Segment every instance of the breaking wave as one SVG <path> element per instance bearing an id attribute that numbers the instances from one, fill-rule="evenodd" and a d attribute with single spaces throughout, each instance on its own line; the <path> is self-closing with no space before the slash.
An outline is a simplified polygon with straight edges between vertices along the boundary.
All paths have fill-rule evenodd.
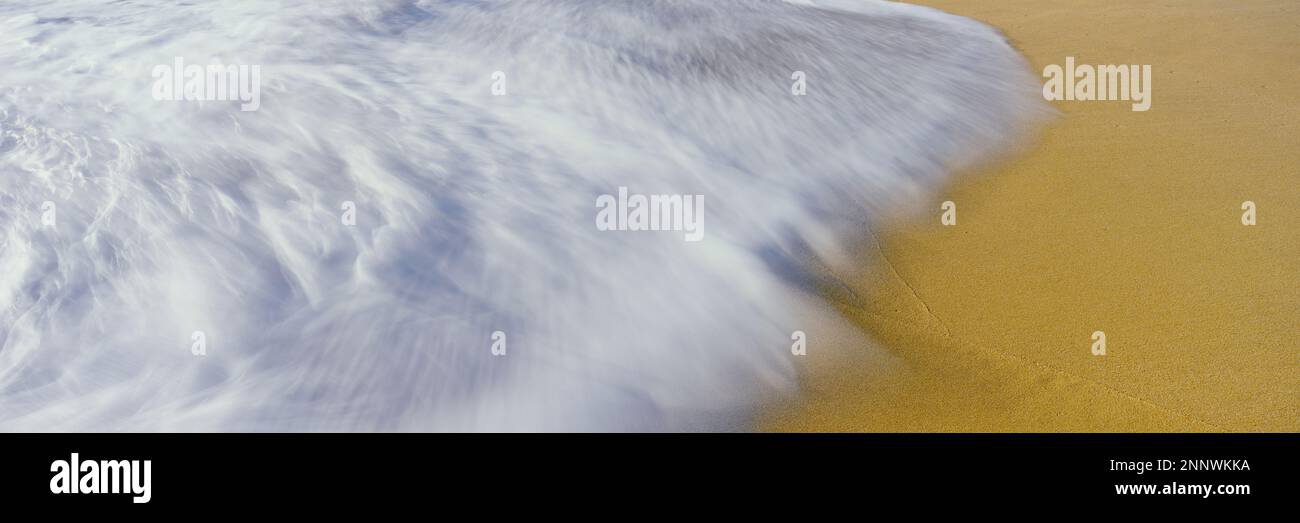
<path id="1" fill-rule="evenodd" d="M 0 430 L 154 431 L 369 430 L 658 430 L 743 429 L 759 397 L 794 389 L 791 332 L 834 320 L 802 272 L 810 258 L 841 265 L 872 213 L 913 201 L 960 163 L 1007 146 L 1038 108 L 1037 89 L 1021 57 L 989 26 L 924 8 L 876 1 L 352 0 L 210 2 L 52 0 L 35 5 L 0 5 Z M 189 63 L 258 64 L 261 70 L 261 110 L 244 113 L 237 102 L 167 102 L 151 97 L 153 67 L 178 57 Z M 679 232 L 602 232 L 595 227 L 596 199 L 623 186 L 638 193 L 703 195 L 704 241 L 686 243 Z M 506 357 L 491 354 L 496 330 L 506 334 Z M 807 95 L 792 95 L 794 71 L 805 73 Z M 355 205 L 355 226 L 340 223 L 345 201 Z M 191 354 L 200 331 L 207 355 Z"/>

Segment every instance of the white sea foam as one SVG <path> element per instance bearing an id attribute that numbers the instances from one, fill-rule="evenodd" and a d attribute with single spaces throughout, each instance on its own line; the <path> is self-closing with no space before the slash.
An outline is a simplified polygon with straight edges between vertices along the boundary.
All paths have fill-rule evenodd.
<path id="1" fill-rule="evenodd" d="M 810 358 L 826 348 L 811 325 L 835 324 L 801 268 L 811 258 L 839 265 L 873 211 L 922 195 L 960 161 L 1006 146 L 1041 102 L 1034 77 L 999 33 L 981 24 L 922 8 L 874 1 L 351 0 L 210 2 L 54 0 L 0 7 L 0 430 L 653 430 L 742 428 L 757 397 L 793 389 L 790 332 L 808 330 Z M 676 232 L 600 232 L 594 225 L 596 198 L 623 187 L 639 193 L 704 195 L 705 241 L 684 243 Z M 180 56 L 187 62 L 261 66 L 261 109 L 243 112 L 238 102 L 171 102 L 151 97 L 151 70 Z M 791 72 L 806 72 L 807 96 L 791 96 Z M 508 355 L 492 356 L 493 331 L 507 333 Z M 340 224 L 341 204 L 356 204 L 356 226 Z M 206 335 L 207 356 L 191 355 L 193 332 Z M 56 227 L 42 226 L 42 203 L 57 209 Z M 507 95 L 491 94 L 496 71 L 505 72 Z"/>

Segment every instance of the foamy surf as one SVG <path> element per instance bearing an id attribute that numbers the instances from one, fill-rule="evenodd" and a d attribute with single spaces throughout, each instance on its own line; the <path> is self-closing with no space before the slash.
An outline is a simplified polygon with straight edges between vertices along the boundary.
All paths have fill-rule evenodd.
<path id="1" fill-rule="evenodd" d="M 55 1 L 36 6 L 0 5 L 0 408 L 2 430 L 664 430 L 741 428 L 759 396 L 793 389 L 792 331 L 837 323 L 800 272 L 809 256 L 839 265 L 874 211 L 921 196 L 959 162 L 1003 148 L 1042 103 L 1023 60 L 992 28 L 916 6 L 871 1 L 369 1 L 176 3 Z M 157 101 L 151 95 L 151 69 L 179 57 L 193 63 L 258 64 L 261 72 L 260 109 L 247 113 L 238 103 Z M 689 243 L 677 232 L 598 230 L 596 201 L 622 188 L 645 194 L 702 195 L 705 237 Z M 807 95 L 792 95 L 792 72 L 805 73 Z M 355 225 L 339 222 L 344 204 L 353 203 Z M 203 333 L 205 356 L 191 353 L 195 332 Z M 498 331 L 507 341 L 504 357 L 492 354 Z M 42 222 L 49 203 L 58 212 L 54 226 Z"/>

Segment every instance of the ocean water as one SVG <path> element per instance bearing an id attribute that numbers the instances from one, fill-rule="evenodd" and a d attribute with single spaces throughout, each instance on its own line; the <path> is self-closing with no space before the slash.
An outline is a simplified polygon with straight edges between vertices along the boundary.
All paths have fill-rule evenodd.
<path id="1" fill-rule="evenodd" d="M 811 358 L 833 350 L 820 326 L 837 324 L 806 271 L 810 261 L 840 268 L 857 262 L 845 253 L 866 236 L 865 223 L 884 209 L 914 204 L 963 163 L 1002 151 L 1030 124 L 1042 100 L 1022 58 L 991 27 L 928 9 L 879 1 L 647 0 L 366 0 L 182 2 L 143 0 L 0 0 L 0 431 L 717 430 L 745 429 L 761 398 L 795 391 L 791 331 L 805 330 Z M 623 187 L 635 193 L 703 195 L 703 241 L 684 242 L 682 232 L 600 231 L 595 224 L 597 198 Z M 155 101 L 152 69 L 178 57 L 190 64 L 259 65 L 261 109 L 246 113 L 233 101 Z M 792 95 L 793 72 L 805 73 L 806 96 Z M 496 331 L 506 334 L 505 356 L 491 353 Z M 341 220 L 347 201 L 355 207 L 355 225 Z M 197 331 L 206 354 L 194 355 Z"/>

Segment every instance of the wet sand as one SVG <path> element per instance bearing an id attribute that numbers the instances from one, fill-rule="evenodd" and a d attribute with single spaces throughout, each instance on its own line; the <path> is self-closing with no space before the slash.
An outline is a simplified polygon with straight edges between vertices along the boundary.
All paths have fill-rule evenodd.
<path id="1" fill-rule="evenodd" d="M 1150 64 L 1154 73 L 1152 109 L 1135 113 L 1128 102 L 1052 102 L 1059 115 L 1002 162 L 964 173 L 934 195 L 928 209 L 894 217 L 863 233 L 862 272 L 835 274 L 842 283 L 824 293 L 884 349 L 844 345 L 803 358 L 801 395 L 769 407 L 758 428 L 781 431 L 1300 431 L 1300 64 L 1300 5 L 1290 0 L 1193 1 L 1134 5 L 1106 0 L 928 0 L 916 2 L 995 25 L 1027 56 L 1035 75 L 1071 56 L 1085 64 Z M 941 203 L 956 203 L 957 225 L 940 224 Z M 1256 204 L 1256 226 L 1241 223 L 1245 200 Z M 1093 355 L 1093 332 L 1106 333 L 1106 355 Z"/>

